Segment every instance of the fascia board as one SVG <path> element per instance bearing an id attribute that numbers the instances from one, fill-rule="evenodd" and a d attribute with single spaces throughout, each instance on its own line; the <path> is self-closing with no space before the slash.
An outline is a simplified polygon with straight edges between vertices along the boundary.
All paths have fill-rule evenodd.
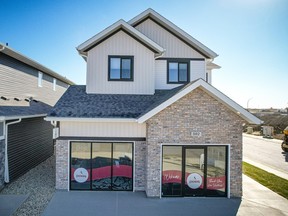
<path id="1" fill-rule="evenodd" d="M 139 20 L 144 19 L 149 16 L 150 13 L 154 19 L 155 19 L 171 31 L 178 36 L 189 43 L 193 46 L 197 46 L 195 47 L 204 53 L 212 59 L 216 58 L 219 55 L 213 51 L 197 40 L 187 33 L 170 21 L 155 11 L 153 9 L 149 8 L 129 21 L 128 24 L 130 24 L 132 26 L 139 21 Z"/>
<path id="2" fill-rule="evenodd" d="M 207 83 L 204 80 L 200 79 L 195 82 L 178 93 L 160 105 L 144 115 L 138 119 L 138 123 L 143 123 L 147 120 L 155 115 L 164 109 L 184 96 L 191 92 L 195 89 L 199 87 L 211 96 L 217 100 L 220 101 L 230 109 L 248 122 L 254 124 L 260 124 L 263 122 L 262 121 L 243 108 L 235 102 L 226 96 L 218 90 Z"/>
<path id="3" fill-rule="evenodd" d="M 119 29 L 122 28 L 127 31 L 147 45 L 158 52 L 161 53 L 165 51 L 162 47 L 137 30 L 128 24 L 123 20 L 121 19 L 107 28 L 102 31 L 86 41 L 78 46 L 77 49 L 79 53 L 83 54 L 84 52 L 95 44 Z"/>
<path id="4" fill-rule="evenodd" d="M 18 116 L 0 116 L 0 121 L 4 121 L 16 119 L 20 119 L 20 118 L 22 119 L 29 118 L 44 117 L 48 114 L 38 114 L 36 115 L 32 115 L 20 116 L 22 115 Z"/>
<path id="5" fill-rule="evenodd" d="M 44 119 L 44 120 L 49 121 L 57 121 L 74 122 L 115 122 L 121 122 L 125 123 L 125 122 L 129 123 L 133 122 L 137 122 L 137 120 L 132 118 L 81 118 L 59 117 L 49 117 L 49 116 Z"/>

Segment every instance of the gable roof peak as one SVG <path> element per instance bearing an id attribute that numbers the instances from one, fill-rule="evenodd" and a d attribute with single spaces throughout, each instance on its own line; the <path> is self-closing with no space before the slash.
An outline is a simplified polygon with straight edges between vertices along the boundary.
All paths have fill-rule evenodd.
<path id="1" fill-rule="evenodd" d="M 214 59 L 219 55 L 213 51 L 197 40 L 183 30 L 173 23 L 167 19 L 151 8 L 149 8 L 144 11 L 132 19 L 127 23 L 134 27 L 144 21 L 148 18 L 150 18 L 163 26 L 167 29 L 173 34 L 180 38 L 184 41 L 189 44 L 204 55 L 206 57 L 210 59 Z"/>

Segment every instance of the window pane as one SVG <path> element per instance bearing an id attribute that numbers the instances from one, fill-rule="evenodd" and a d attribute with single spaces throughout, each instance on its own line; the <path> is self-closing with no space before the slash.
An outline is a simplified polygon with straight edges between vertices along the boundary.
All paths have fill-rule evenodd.
<path id="1" fill-rule="evenodd" d="M 132 190 L 133 188 L 133 155 L 133 150 L 132 143 L 113 143 L 113 168 L 112 185 L 112 189 L 115 190 Z"/>
<path id="2" fill-rule="evenodd" d="M 122 59 L 122 78 L 125 79 L 130 79 L 131 77 L 131 59 Z"/>
<path id="3" fill-rule="evenodd" d="M 178 82 L 178 63 L 169 63 L 169 82 Z"/>
<path id="4" fill-rule="evenodd" d="M 71 189 L 90 189 L 90 172 L 91 162 L 90 158 L 91 150 L 91 144 L 89 143 L 84 143 L 72 142 L 71 145 Z"/>
<path id="5" fill-rule="evenodd" d="M 120 58 L 110 58 L 110 79 L 120 79 Z"/>
<path id="6" fill-rule="evenodd" d="M 111 153 L 112 143 L 92 143 L 92 189 L 95 190 L 107 190 L 111 189 Z"/>
<path id="7" fill-rule="evenodd" d="M 207 195 L 214 196 L 225 196 L 226 194 L 226 147 L 224 146 L 211 146 L 207 147 Z"/>
<path id="8" fill-rule="evenodd" d="M 180 63 L 179 66 L 179 81 L 182 82 L 186 82 L 188 81 L 187 77 L 188 73 L 188 67 L 187 63 Z"/>
<path id="9" fill-rule="evenodd" d="M 163 160 L 162 167 L 163 165 L 162 172 L 162 195 L 165 196 L 180 196 L 182 192 L 182 146 L 163 146 Z"/>

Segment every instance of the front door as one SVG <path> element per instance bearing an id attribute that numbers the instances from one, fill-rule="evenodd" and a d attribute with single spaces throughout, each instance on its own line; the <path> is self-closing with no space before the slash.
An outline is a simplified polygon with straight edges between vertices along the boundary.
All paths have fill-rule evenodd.
<path id="1" fill-rule="evenodd" d="M 227 196 L 227 169 L 228 147 L 224 145 L 217 145 L 211 146 L 207 145 L 203 146 L 168 145 L 163 147 L 162 152 L 162 196 L 186 196 L 190 197 L 199 196 L 221 196 L 223 197 Z"/>
<path id="2" fill-rule="evenodd" d="M 184 170 L 183 174 L 185 174 L 185 175 L 183 179 L 184 191 L 183 189 L 184 196 L 204 196 L 205 194 L 206 171 L 205 166 L 206 162 L 205 161 L 205 150 L 204 148 L 196 147 L 185 147 L 184 150 Z"/>

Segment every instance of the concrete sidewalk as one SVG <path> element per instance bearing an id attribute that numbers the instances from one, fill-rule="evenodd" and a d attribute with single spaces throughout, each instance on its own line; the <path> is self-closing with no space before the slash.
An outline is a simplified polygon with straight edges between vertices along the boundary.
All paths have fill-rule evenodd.
<path id="1" fill-rule="evenodd" d="M 72 191 L 68 192 L 62 191 L 57 191 L 43 214 L 44 216 L 79 215 L 131 216 L 155 216 L 189 215 L 206 216 L 234 215 L 243 216 L 251 215 L 255 216 L 260 215 L 288 215 L 288 201 L 282 197 L 268 189 L 246 176 L 243 176 L 243 198 L 242 199 L 212 198 L 165 198 L 159 199 L 147 198 L 144 192 L 100 192 L 78 191 Z"/>
<path id="2" fill-rule="evenodd" d="M 19 207 L 28 197 L 30 195 L 2 195 L 1 193 L 0 198 L 0 215 L 3 216 L 9 216 L 13 214 Z"/>

